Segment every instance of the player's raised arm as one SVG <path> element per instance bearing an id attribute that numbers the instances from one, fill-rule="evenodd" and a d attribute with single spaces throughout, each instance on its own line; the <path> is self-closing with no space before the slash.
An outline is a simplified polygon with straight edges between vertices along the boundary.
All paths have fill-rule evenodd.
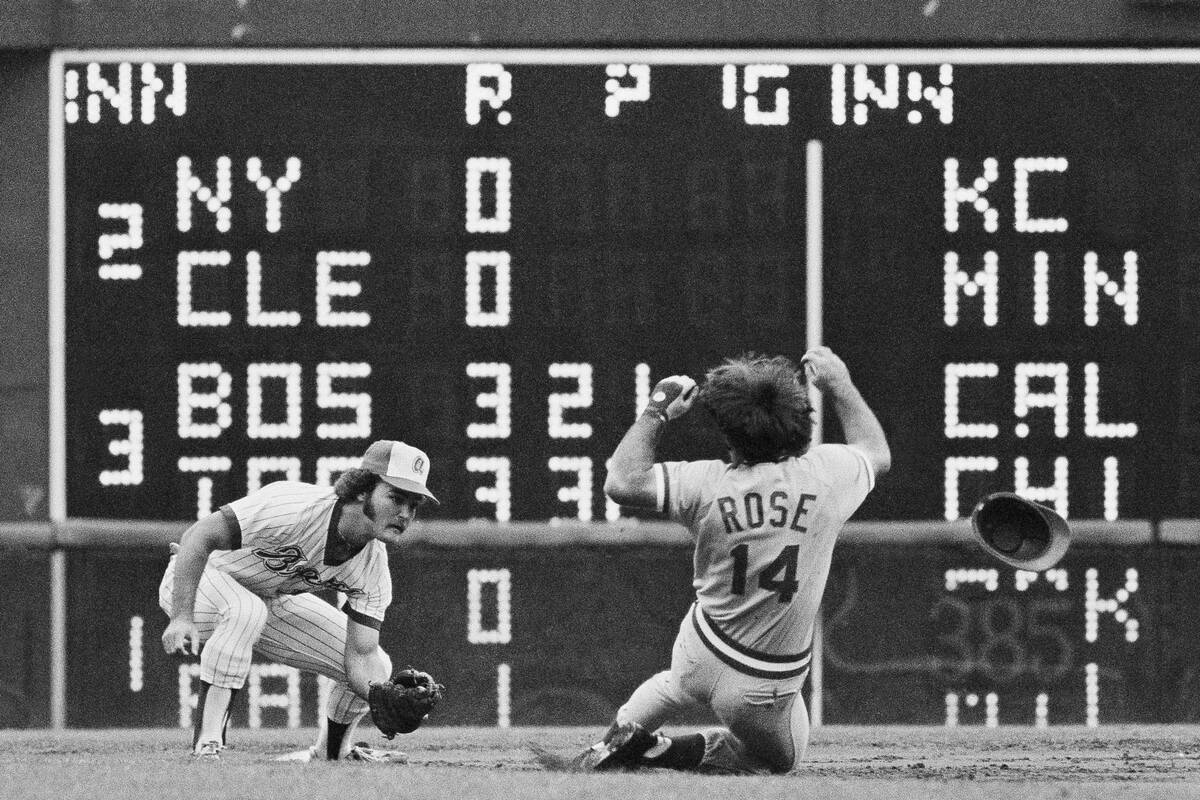
<path id="1" fill-rule="evenodd" d="M 200 637 L 194 621 L 194 610 L 196 591 L 210 554 L 215 550 L 234 548 L 238 532 L 222 512 L 214 512 L 193 524 L 183 533 L 176 557 L 171 613 L 169 623 L 162 636 L 162 641 L 165 652 L 189 651 L 194 655 L 199 653 Z"/>
<path id="2" fill-rule="evenodd" d="M 847 443 L 861 450 L 869 459 L 877 477 L 886 473 L 891 467 L 891 453 L 884 431 L 878 420 L 852 381 L 848 369 L 843 361 L 827 347 L 821 346 L 808 350 L 802 360 L 806 374 L 812 385 L 830 399 L 843 429 Z"/>
<path id="3" fill-rule="evenodd" d="M 651 508 L 657 504 L 657 493 L 653 473 L 656 447 L 663 425 L 669 420 L 683 415 L 689 410 L 697 395 L 697 385 L 691 377 L 676 375 L 662 380 L 655 387 L 646 408 L 626 433 L 608 463 L 608 470 L 604 487 L 606 495 L 615 502 L 625 506 Z"/>

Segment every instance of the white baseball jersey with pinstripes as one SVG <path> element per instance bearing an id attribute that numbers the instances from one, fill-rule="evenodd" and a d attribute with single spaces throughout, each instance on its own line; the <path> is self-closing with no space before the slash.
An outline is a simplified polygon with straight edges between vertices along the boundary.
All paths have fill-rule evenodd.
<path id="1" fill-rule="evenodd" d="M 236 522 L 241 534 L 240 548 L 234 550 L 214 552 L 209 559 L 209 565 L 228 574 L 249 590 L 265 598 L 330 589 L 346 594 L 346 612 L 357 622 L 379 629 L 392 598 L 392 585 L 385 544 L 373 539 L 351 558 L 337 565 L 325 564 L 326 545 L 339 508 L 337 496 L 328 488 L 302 483 L 281 481 L 269 484 L 243 498 L 222 506 L 222 513 Z"/>
<path id="2" fill-rule="evenodd" d="M 789 677 L 804 673 L 809 663 L 813 628 L 839 531 L 874 486 L 874 472 L 865 454 L 846 444 L 818 444 L 802 456 L 776 462 L 737 466 L 720 461 L 668 462 L 655 465 L 659 509 L 687 527 L 695 540 L 693 583 L 697 599 L 692 611 L 692 621 L 707 646 L 726 663 L 747 673 L 769 677 Z"/>

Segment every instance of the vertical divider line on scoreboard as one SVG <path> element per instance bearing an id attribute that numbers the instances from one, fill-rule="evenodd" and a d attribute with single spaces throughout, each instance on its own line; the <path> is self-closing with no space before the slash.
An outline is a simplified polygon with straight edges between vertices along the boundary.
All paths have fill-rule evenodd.
<path id="1" fill-rule="evenodd" d="M 806 349 L 822 345 L 823 336 L 823 150 L 821 141 L 811 140 L 806 143 Z M 822 610 L 819 606 L 813 629 L 811 668 L 811 696 L 810 721 L 812 726 L 818 727 L 822 724 L 823 710 L 823 683 Z M 823 406 L 819 392 L 810 392 L 809 401 L 813 411 L 813 426 L 811 446 L 821 443 L 821 418 Z"/>
<path id="2" fill-rule="evenodd" d="M 806 146 L 806 348 L 818 347 L 823 343 L 823 151 L 821 141 L 810 140 Z M 810 394 L 809 401 L 813 409 L 813 419 L 812 444 L 820 444 L 822 427 L 822 399 L 819 392 Z"/>
<path id="3" fill-rule="evenodd" d="M 48 456 L 49 462 L 47 502 L 51 522 L 60 522 L 66 517 L 65 388 L 65 249 L 65 123 L 63 117 L 63 62 L 59 54 L 52 54 L 49 77 L 48 206 L 48 368 Z"/>
<path id="4" fill-rule="evenodd" d="M 48 306 L 48 471 L 47 504 L 52 529 L 66 519 L 65 366 L 65 223 L 65 122 L 63 118 L 63 62 L 60 54 L 52 53 L 49 66 L 48 187 Z M 66 613 L 67 593 L 66 554 L 60 547 L 51 549 L 49 599 L 50 642 L 48 683 L 51 729 L 62 730 L 66 724 Z"/>

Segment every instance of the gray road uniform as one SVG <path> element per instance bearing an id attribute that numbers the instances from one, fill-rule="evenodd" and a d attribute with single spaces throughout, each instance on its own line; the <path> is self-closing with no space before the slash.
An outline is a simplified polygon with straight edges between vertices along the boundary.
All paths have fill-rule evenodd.
<path id="1" fill-rule="evenodd" d="M 659 509 L 688 528 L 695 542 L 694 569 L 695 602 L 682 622 L 673 649 L 671 668 L 648 679 L 617 713 L 618 722 L 632 721 L 654 731 L 680 711 L 698 705 L 709 707 L 727 728 L 706 731 L 706 765 L 742 770 L 763 770 L 799 762 L 807 745 L 809 724 L 800 690 L 809 672 L 814 625 L 839 531 L 874 486 L 874 472 L 865 453 L 847 444 L 819 444 L 800 457 L 736 467 L 721 461 L 667 462 L 654 465 Z"/>

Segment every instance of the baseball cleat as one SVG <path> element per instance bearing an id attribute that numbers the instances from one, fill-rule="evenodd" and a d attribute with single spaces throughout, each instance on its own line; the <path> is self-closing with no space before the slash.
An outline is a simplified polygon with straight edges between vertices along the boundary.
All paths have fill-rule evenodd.
<path id="1" fill-rule="evenodd" d="M 300 763 L 309 763 L 317 759 L 316 757 L 317 749 L 315 745 L 302 750 L 291 752 L 274 758 L 273 761 L 277 762 Z"/>
<path id="2" fill-rule="evenodd" d="M 574 763 L 575 759 L 552 751 L 539 743 L 527 742 L 526 746 L 531 752 L 536 762 L 544 769 L 548 771 L 566 772 L 581 771 Z"/>
<path id="3" fill-rule="evenodd" d="M 606 771 L 641 767 L 644 754 L 658 743 L 658 737 L 644 729 L 640 724 L 633 722 L 625 722 L 617 725 L 609 731 L 604 740 L 587 749 L 577 757 L 581 769 L 593 771 Z"/>
<path id="4" fill-rule="evenodd" d="M 215 762 L 220 760 L 220 753 L 224 748 L 219 742 L 213 741 L 207 741 L 199 744 L 192 754 L 193 759 L 197 761 Z"/>
<path id="5" fill-rule="evenodd" d="M 567 766 L 568 771 L 593 771 L 598 769 L 598 765 L 610 756 L 610 752 L 603 742 L 599 742 L 587 748 L 570 760 Z"/>
<path id="6" fill-rule="evenodd" d="M 408 762 L 408 755 L 402 751 L 377 749 L 368 747 L 366 742 L 358 742 L 353 745 L 344 757 L 345 761 L 404 764 Z"/>

